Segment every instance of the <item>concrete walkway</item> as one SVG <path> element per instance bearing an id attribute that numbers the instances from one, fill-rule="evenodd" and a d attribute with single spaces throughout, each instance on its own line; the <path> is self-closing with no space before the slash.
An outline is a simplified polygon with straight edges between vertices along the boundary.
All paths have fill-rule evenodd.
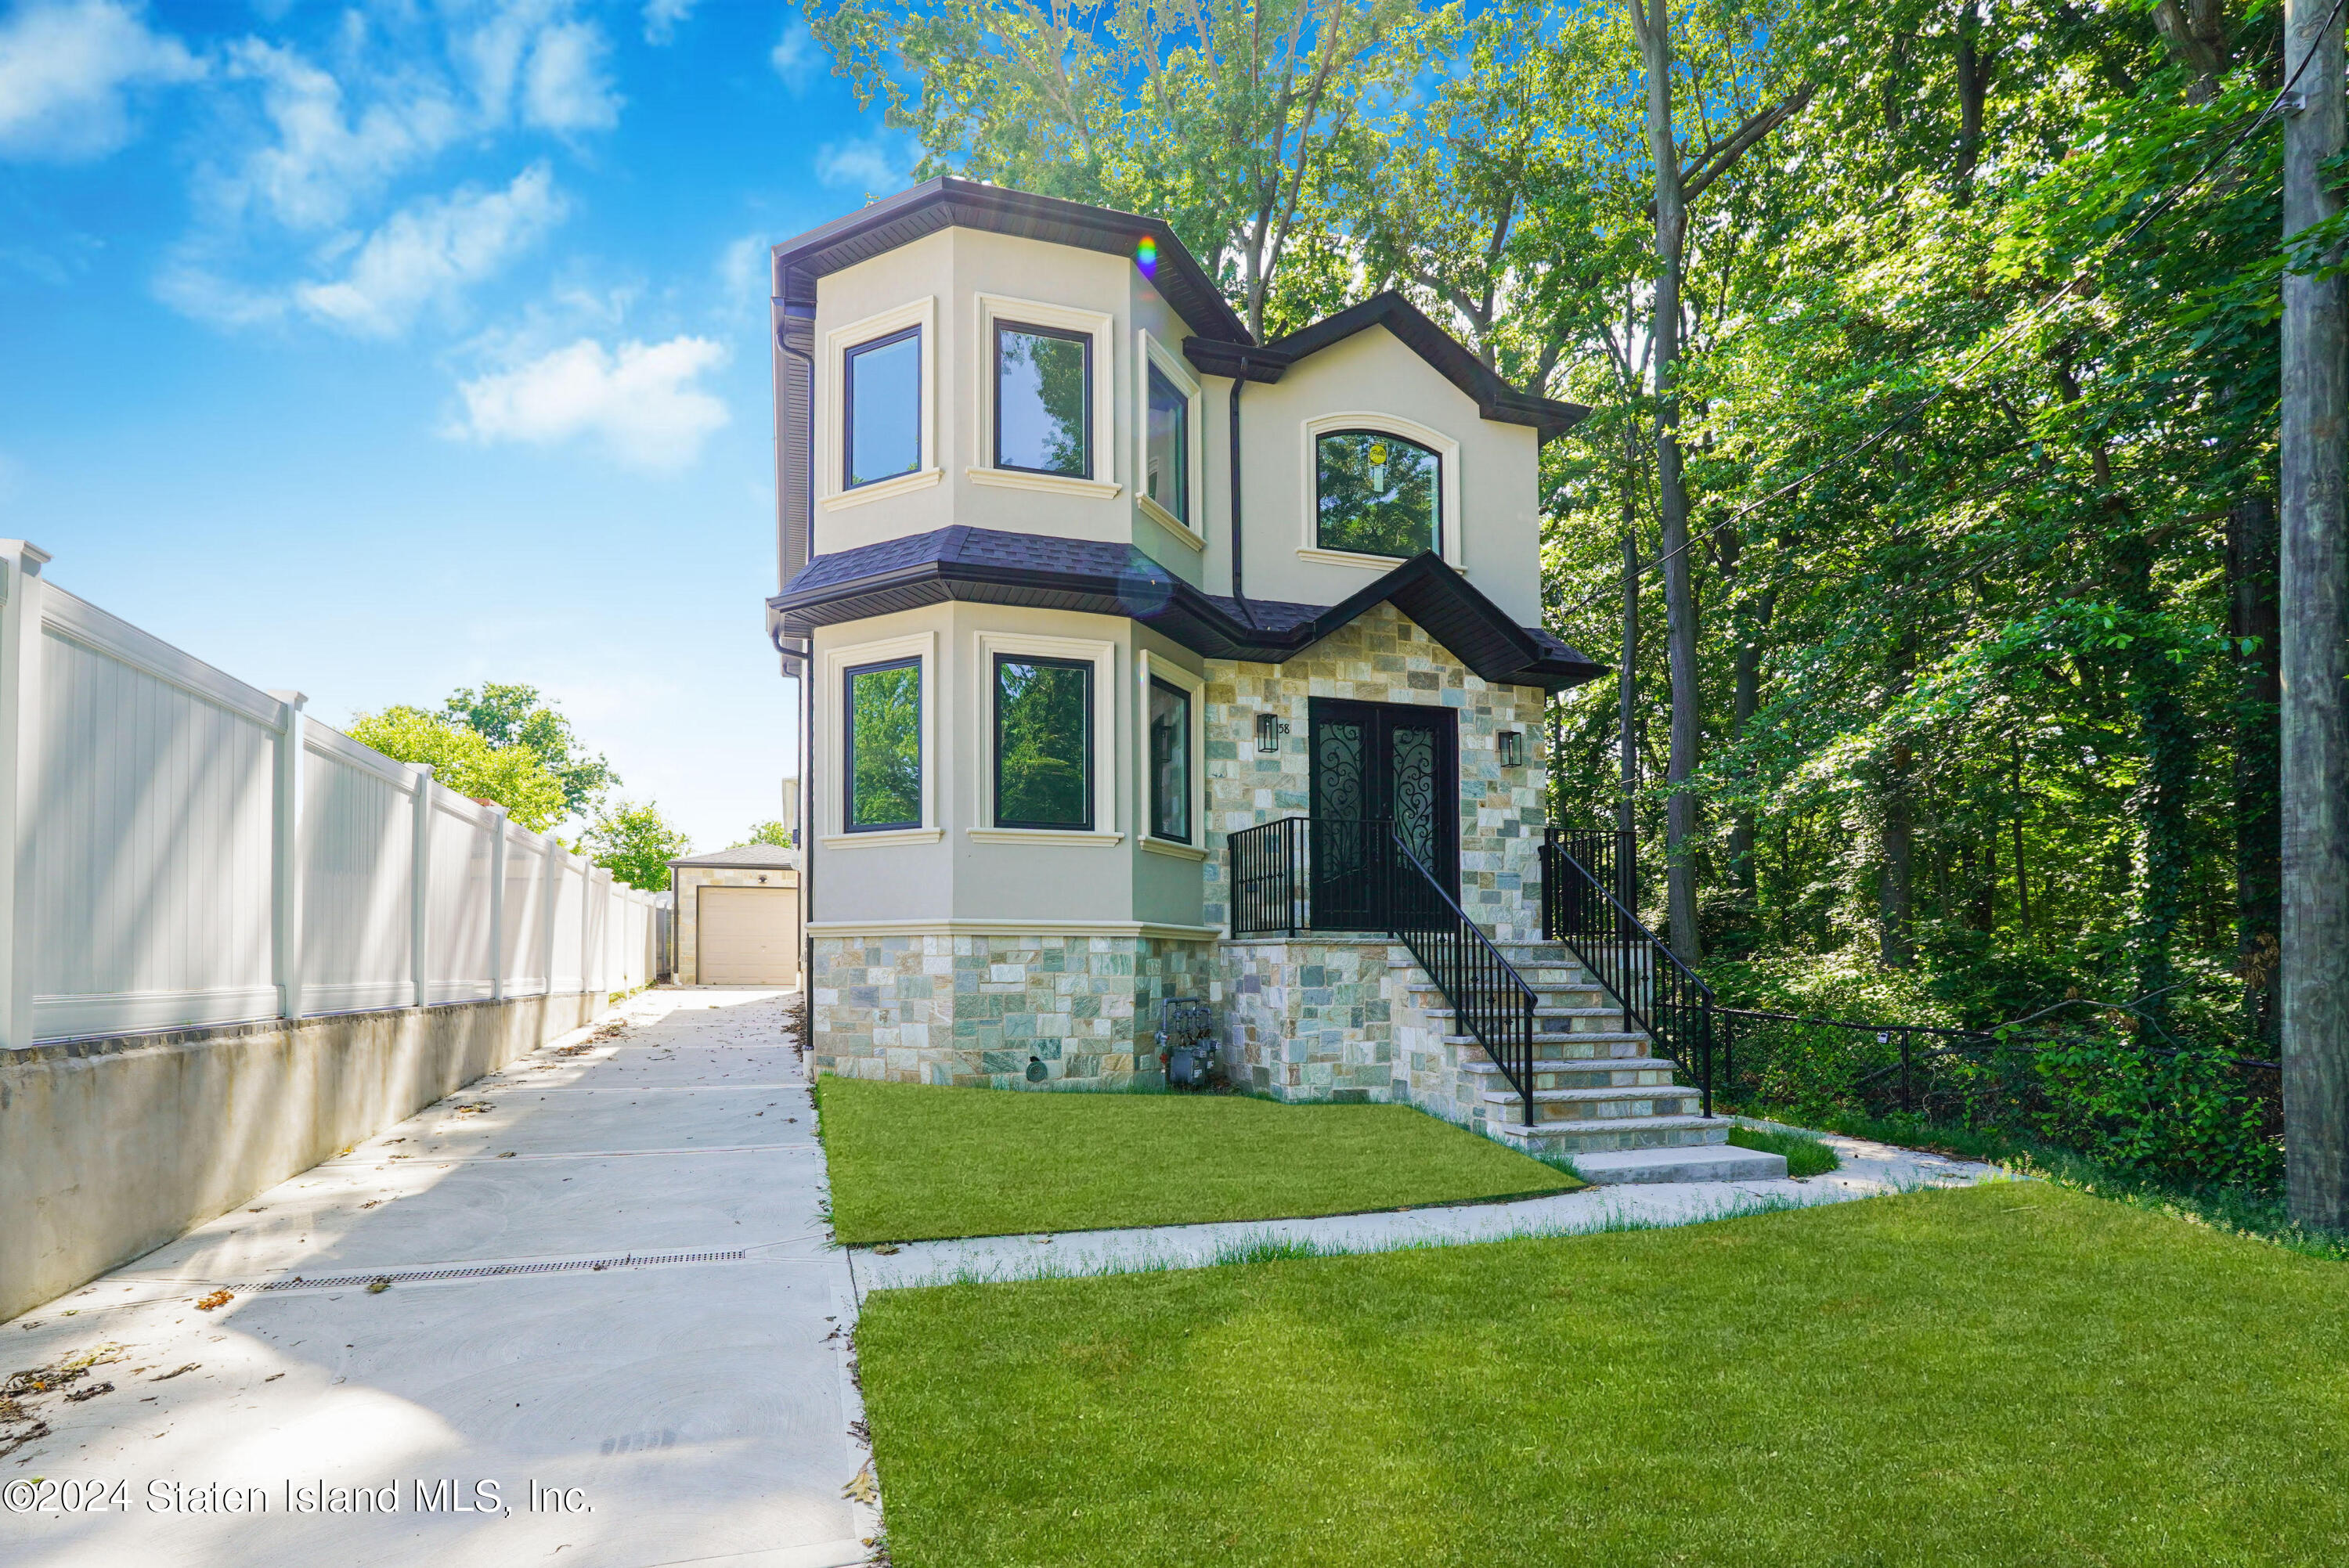
<path id="1" fill-rule="evenodd" d="M 1292 1247 L 1333 1254 L 1689 1223 L 1748 1212 L 1834 1202 L 1933 1187 L 1968 1185 L 2006 1176 L 1999 1167 L 1962 1161 L 1834 1134 L 1816 1134 L 1838 1151 L 1844 1165 L 1835 1173 L 1806 1180 L 1651 1183 L 1594 1187 L 1562 1195 L 1512 1202 L 1319 1218 L 1165 1226 L 906 1243 L 884 1254 L 868 1246 L 850 1250 L 859 1300 L 870 1290 L 934 1284 L 1102 1274 L 1211 1264 L 1273 1247 Z"/>
<path id="2" fill-rule="evenodd" d="M 829 1568 L 864 1562 L 878 1517 L 850 1497 L 868 1460 L 840 1326 L 852 1312 L 846 1256 L 827 1243 L 823 1176 L 807 1092 L 776 992 L 681 990 L 641 995 L 604 1026 L 566 1037 L 92 1285 L 0 1328 L 0 1370 L 58 1367 L 94 1353 L 104 1359 L 75 1381 L 22 1398 L 49 1433 L 0 1455 L 0 1560 L 13 1568 L 559 1563 L 566 1568 L 641 1568 L 687 1563 L 732 1568 Z M 210 1311 L 197 1304 L 220 1287 L 233 1295 Z"/>

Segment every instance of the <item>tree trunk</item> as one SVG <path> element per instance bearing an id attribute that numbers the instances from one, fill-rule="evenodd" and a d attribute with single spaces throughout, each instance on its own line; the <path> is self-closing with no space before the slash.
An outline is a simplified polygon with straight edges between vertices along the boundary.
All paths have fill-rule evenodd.
<path id="1" fill-rule="evenodd" d="M 1682 962 L 1693 965 L 1702 958 L 1696 915 L 1694 847 L 1697 800 L 1687 784 L 1696 769 L 1699 743 L 1697 645 L 1688 500 L 1678 439 L 1677 370 L 1684 270 L 1686 212 L 1671 116 L 1671 13 L 1665 0 L 1642 0 L 1646 9 L 1639 30 L 1646 88 L 1646 126 L 1655 180 L 1654 233 L 1658 272 L 1651 320 L 1651 347 L 1657 399 L 1655 428 L 1661 562 L 1664 571 L 1671 702 L 1670 748 L 1667 764 L 1667 915 L 1670 944 Z"/>
<path id="2" fill-rule="evenodd" d="M 2264 496 L 2240 501 L 2230 513 L 2227 566 L 2230 588 L 2230 634 L 2237 642 L 2238 681 L 2234 722 L 2234 807 L 2237 940 L 2245 1033 L 2264 1049 L 2274 1047 L 2280 994 L 2279 954 L 2281 822 L 2277 792 L 2279 675 L 2276 579 L 2277 525 L 2273 502 Z"/>
<path id="3" fill-rule="evenodd" d="M 1887 968 L 1907 968 L 1912 961 L 1913 870 L 1914 834 L 1911 788 L 1914 756 L 1909 744 L 1903 740 L 1892 743 L 1882 783 L 1879 890 L 1879 963 Z M 1897 645 L 1889 698 L 1896 699 L 1907 691 L 1913 676 L 1916 644 L 1913 634 L 1904 634 Z"/>
<path id="4" fill-rule="evenodd" d="M 2329 1230 L 2349 1230 L 2349 725 L 2344 725 L 2344 412 L 2348 412 L 2343 280 L 2287 272 L 2282 282 L 2281 667 L 2282 1046 L 2289 1208 L 2295 1221 Z M 2341 210 L 2324 170 L 2344 144 L 2344 44 L 2340 12 L 2323 0 L 2286 0 L 2283 62 L 2288 81 L 2295 73 L 2302 107 L 2284 119 L 2283 230 L 2287 239 Z"/>
<path id="5" fill-rule="evenodd" d="M 2025 822 L 2026 799 L 2023 792 L 2023 755 L 2018 735 L 2013 738 L 2013 840 L 2019 926 L 2027 944 L 2032 935 L 2032 917 L 2025 846 Z"/>
<path id="6" fill-rule="evenodd" d="M 1960 133 L 1956 159 L 1957 201 L 1961 206 L 1971 198 L 1972 177 L 1979 160 L 1991 62 L 1981 45 L 1982 14 L 1977 5 L 1969 0 L 1960 10 L 1955 69 L 1960 114 Z"/>
<path id="7" fill-rule="evenodd" d="M 2145 758 L 2143 782 L 2130 804 L 2144 833 L 2136 889 L 2137 925 L 2137 990 L 2147 1016 L 2158 1024 L 2167 1020 L 2175 975 L 2173 957 L 2177 933 L 2193 870 L 2188 808 L 2195 763 L 2194 727 L 2181 696 L 2182 671 L 2154 638 L 2139 634 L 2129 646 L 2128 696 Z M 2151 577 L 2153 548 L 2142 532 L 2125 533 L 2117 555 L 2125 603 L 2140 615 L 2151 617 L 2161 610 Z"/>
<path id="8" fill-rule="evenodd" d="M 1764 590 L 1750 619 L 1740 625 L 1734 663 L 1732 733 L 1733 741 L 1742 741 L 1757 707 L 1764 635 L 1774 615 L 1776 588 Z M 1751 805 L 1741 801 L 1734 812 L 1730 833 L 1731 872 L 1749 913 L 1758 905 L 1758 872 L 1755 861 L 1756 815 Z"/>

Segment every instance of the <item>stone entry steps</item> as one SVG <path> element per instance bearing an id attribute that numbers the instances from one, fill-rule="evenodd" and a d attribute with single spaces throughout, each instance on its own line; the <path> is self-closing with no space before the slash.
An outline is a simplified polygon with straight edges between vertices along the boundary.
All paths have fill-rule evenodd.
<path id="1" fill-rule="evenodd" d="M 1592 975 L 1558 944 L 1500 943 L 1495 944 L 1537 993 L 1533 1122 L 1526 1124 L 1525 1100 L 1470 1035 L 1445 1033 L 1445 1043 L 1461 1051 L 1460 1070 L 1483 1105 L 1486 1127 L 1509 1141 L 1535 1150 L 1611 1157 L 1630 1151 L 1726 1150 L 1728 1122 L 1701 1116 L 1702 1091 L 1676 1083 L 1676 1064 L 1657 1055 L 1646 1033 L 1622 1028 L 1623 1013 Z M 1456 1017 L 1433 980 L 1417 980 L 1405 987 L 1419 1012 L 1442 1027 Z M 1656 1180 L 1654 1162 L 1634 1161 L 1589 1178 L 1595 1181 Z M 1780 1157 L 1731 1150 L 1691 1158 L 1733 1159 L 1741 1171 L 1753 1171 Z M 1406 955 L 1390 959 L 1397 969 L 1413 966 Z"/>

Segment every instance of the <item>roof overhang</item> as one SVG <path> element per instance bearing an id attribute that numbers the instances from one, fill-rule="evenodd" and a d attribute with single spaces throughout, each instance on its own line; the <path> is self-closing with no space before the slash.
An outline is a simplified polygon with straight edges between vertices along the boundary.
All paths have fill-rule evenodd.
<path id="1" fill-rule="evenodd" d="M 992 603 L 1130 618 L 1206 656 L 1280 664 L 1384 603 L 1395 607 L 1487 682 L 1564 690 L 1608 673 L 1608 669 L 1545 632 L 1521 627 L 1439 557 L 1430 552 L 1404 562 L 1336 606 L 1256 605 L 1209 596 L 1131 546 L 1048 539 L 1055 560 L 1031 564 L 1017 560 L 1018 542 L 1034 537 L 955 526 L 920 538 L 926 550 L 908 552 L 905 540 L 818 558 L 770 602 L 789 636 L 807 636 L 813 628 L 954 601 Z M 874 570 L 862 570 L 857 556 L 873 556 Z"/>
<path id="2" fill-rule="evenodd" d="M 1163 220 L 951 177 L 937 177 L 774 247 L 775 285 L 787 308 L 814 308 L 816 280 L 949 227 L 978 229 L 1132 258 L 1144 235 L 1153 240 L 1157 254 L 1153 285 L 1203 341 L 1247 344 L 1252 337 L 1205 271 Z"/>

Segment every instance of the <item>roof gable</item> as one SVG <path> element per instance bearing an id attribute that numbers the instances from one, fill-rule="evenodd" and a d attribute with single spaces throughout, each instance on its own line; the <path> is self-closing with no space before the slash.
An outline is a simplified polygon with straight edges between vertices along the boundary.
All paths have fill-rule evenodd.
<path id="1" fill-rule="evenodd" d="M 1543 442 L 1573 428 L 1589 413 L 1585 406 L 1543 398 L 1515 390 L 1402 294 L 1390 290 L 1268 344 L 1250 346 L 1195 338 L 1185 346 L 1191 359 L 1209 373 L 1274 382 L 1292 365 L 1373 326 L 1383 327 L 1475 403 L 1481 417 L 1491 420 L 1533 426 Z"/>

